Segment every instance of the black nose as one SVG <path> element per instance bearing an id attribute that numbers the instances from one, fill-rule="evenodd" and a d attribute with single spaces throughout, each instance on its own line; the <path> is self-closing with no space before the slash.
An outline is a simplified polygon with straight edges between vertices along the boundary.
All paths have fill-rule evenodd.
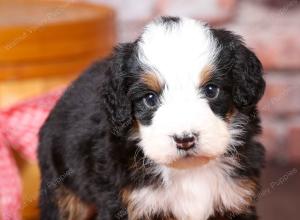
<path id="1" fill-rule="evenodd" d="M 186 135 L 186 134 L 181 136 L 175 135 L 174 134 L 173 138 L 176 143 L 178 149 L 184 150 L 188 150 L 194 147 L 195 145 L 195 135 L 191 134 L 192 135 Z"/>

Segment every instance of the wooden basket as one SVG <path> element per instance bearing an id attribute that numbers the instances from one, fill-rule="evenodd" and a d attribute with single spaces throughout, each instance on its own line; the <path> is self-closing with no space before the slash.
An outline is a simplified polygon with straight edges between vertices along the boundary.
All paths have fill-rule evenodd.
<path id="1" fill-rule="evenodd" d="M 71 0 L 67 1 L 38 1 L 28 0 L 22 1 L 0 0 L 0 107 L 6 107 L 20 100 L 35 96 L 57 87 L 66 85 L 80 73 L 91 63 L 96 59 L 102 58 L 110 53 L 115 43 L 116 36 L 115 25 L 115 16 L 113 10 L 105 6 L 94 5 L 82 3 L 75 3 Z M 38 219 L 38 203 L 39 173 L 37 163 L 33 164 L 23 161 L 20 157 L 16 156 L 20 170 L 23 186 L 23 198 L 22 219 L 27 220 Z"/>
<path id="2" fill-rule="evenodd" d="M 21 99 L 42 93 L 60 85 L 65 85 L 90 64 L 94 60 L 108 55 L 111 51 L 115 43 L 116 36 L 115 25 L 115 16 L 113 10 L 105 6 L 95 5 L 84 3 L 77 3 L 73 0 L 65 1 L 35 1 L 31 0 L 21 1 L 0 1 L 0 12 L 1 16 L 0 25 L 0 107 L 7 106 Z"/>

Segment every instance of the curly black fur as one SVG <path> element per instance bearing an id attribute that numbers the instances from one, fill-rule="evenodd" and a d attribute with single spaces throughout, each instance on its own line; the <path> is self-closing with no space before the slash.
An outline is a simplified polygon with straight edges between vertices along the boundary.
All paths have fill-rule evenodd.
<path id="1" fill-rule="evenodd" d="M 40 203 L 42 220 L 54 220 L 63 218 L 58 190 L 62 188 L 67 189 L 88 207 L 93 207 L 93 219 L 105 220 L 120 219 L 127 219 L 126 204 L 120 194 L 126 189 L 138 188 L 147 185 L 159 184 L 162 180 L 160 176 L 151 174 L 151 164 L 144 166 L 140 164 L 144 158 L 143 152 L 138 149 L 137 142 L 129 138 L 135 123 L 135 107 L 137 100 L 129 95 L 129 90 L 139 79 L 140 66 L 136 59 L 136 42 L 121 45 L 114 51 L 112 56 L 93 65 L 68 88 L 55 107 L 48 118 L 40 133 L 40 142 L 38 153 L 42 177 Z M 246 143 L 238 149 L 241 166 L 231 178 L 242 177 L 252 179 L 257 182 L 264 159 L 264 151 L 262 146 L 251 139 L 260 132 L 259 119 L 255 105 L 262 96 L 265 85 L 262 75 L 261 64 L 253 53 L 244 46 L 240 38 L 227 31 L 211 29 L 223 48 L 218 59 L 219 70 L 223 74 L 215 73 L 217 81 L 219 76 L 228 92 L 219 103 L 209 103 L 215 113 L 225 117 L 232 105 L 239 110 L 239 114 L 234 120 L 238 120 L 239 115 L 248 116 L 244 125 L 245 133 L 241 138 Z M 253 220 L 257 219 L 254 206 L 243 215 L 235 215 L 230 211 L 220 214 L 221 219 L 244 220 Z M 163 220 L 167 216 L 172 216 L 172 213 L 158 213 L 152 218 Z M 172 22 L 178 21 L 172 18 Z M 211 217 L 215 219 L 220 217 Z"/>

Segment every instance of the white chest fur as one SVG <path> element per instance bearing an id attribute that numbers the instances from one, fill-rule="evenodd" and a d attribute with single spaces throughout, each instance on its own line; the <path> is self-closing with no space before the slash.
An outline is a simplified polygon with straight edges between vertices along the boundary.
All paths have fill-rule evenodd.
<path id="1" fill-rule="evenodd" d="M 205 220 L 212 216 L 216 210 L 222 211 L 222 209 L 239 211 L 248 205 L 249 200 L 253 195 L 253 191 L 248 188 L 244 188 L 241 182 L 242 181 L 234 180 L 229 175 L 232 169 L 231 167 L 217 161 L 215 161 L 207 164 L 207 165 L 197 168 L 185 170 L 176 170 L 163 167 L 162 172 L 164 180 L 164 184 L 158 188 L 150 187 L 146 187 L 132 192 L 129 198 L 131 205 L 135 208 L 130 211 L 129 219 L 136 219 L 140 216 L 151 216 L 151 214 L 164 212 L 173 214 L 176 219 L 181 220 Z"/>

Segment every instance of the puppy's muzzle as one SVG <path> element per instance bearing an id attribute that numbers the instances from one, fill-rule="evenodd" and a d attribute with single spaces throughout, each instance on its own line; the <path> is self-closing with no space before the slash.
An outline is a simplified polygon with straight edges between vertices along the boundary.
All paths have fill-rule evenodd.
<path id="1" fill-rule="evenodd" d="M 195 143 L 196 141 L 197 135 L 192 133 L 188 134 L 184 133 L 186 134 L 180 135 L 174 135 L 173 138 L 175 142 L 178 149 L 182 150 L 187 151 L 195 147 Z"/>

